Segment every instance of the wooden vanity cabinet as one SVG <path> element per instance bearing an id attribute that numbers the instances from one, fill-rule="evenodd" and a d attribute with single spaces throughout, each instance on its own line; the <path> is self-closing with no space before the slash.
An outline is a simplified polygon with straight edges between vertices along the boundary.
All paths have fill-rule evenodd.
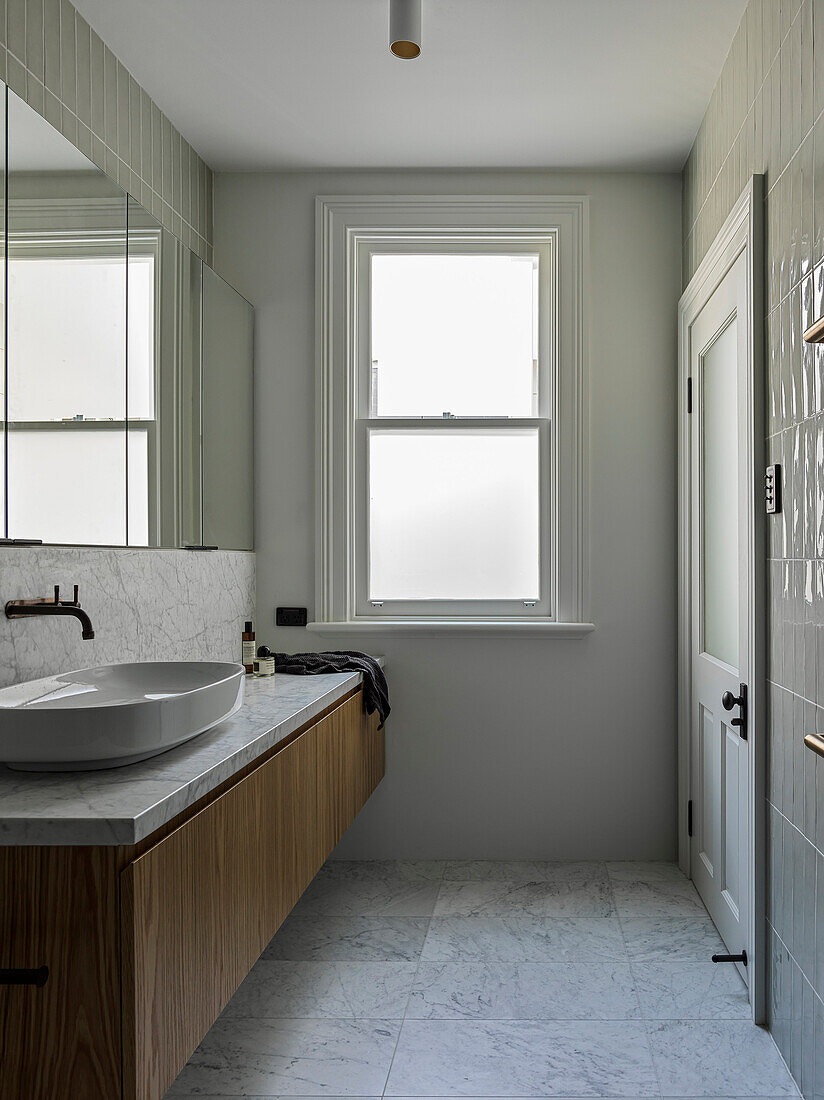
<path id="1" fill-rule="evenodd" d="M 384 774 L 384 740 L 376 715 L 366 717 L 360 689 L 141 844 L 131 848 L 0 848 L 3 870 L 0 921 L 3 966 L 50 966 L 50 977 L 44 988 L 0 986 L 0 1099 L 160 1100 Z"/>

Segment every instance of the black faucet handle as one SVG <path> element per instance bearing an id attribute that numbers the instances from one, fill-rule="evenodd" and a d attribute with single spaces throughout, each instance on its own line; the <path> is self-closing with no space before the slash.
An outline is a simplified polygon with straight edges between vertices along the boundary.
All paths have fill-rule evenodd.
<path id="1" fill-rule="evenodd" d="M 58 585 L 54 585 L 54 603 L 57 605 L 79 607 L 79 585 L 75 584 L 73 587 L 73 599 L 60 599 L 60 589 Z"/>

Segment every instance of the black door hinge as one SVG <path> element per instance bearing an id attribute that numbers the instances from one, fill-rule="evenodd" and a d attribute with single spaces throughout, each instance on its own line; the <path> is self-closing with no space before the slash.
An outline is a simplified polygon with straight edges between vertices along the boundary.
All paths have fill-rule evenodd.
<path id="1" fill-rule="evenodd" d="M 693 832 L 693 801 L 688 799 L 687 816 L 687 822 L 688 836 L 692 838 Z"/>
<path id="2" fill-rule="evenodd" d="M 688 376 L 687 381 L 687 413 L 690 414 L 692 413 L 692 378 Z"/>

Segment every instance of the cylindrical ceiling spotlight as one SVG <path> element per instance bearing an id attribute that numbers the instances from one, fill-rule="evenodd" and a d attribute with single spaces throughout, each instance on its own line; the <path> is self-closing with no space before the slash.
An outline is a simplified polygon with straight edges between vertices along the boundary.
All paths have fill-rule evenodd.
<path id="1" fill-rule="evenodd" d="M 403 59 L 415 59 L 421 54 L 421 0 L 390 0 L 390 50 L 397 57 Z"/>

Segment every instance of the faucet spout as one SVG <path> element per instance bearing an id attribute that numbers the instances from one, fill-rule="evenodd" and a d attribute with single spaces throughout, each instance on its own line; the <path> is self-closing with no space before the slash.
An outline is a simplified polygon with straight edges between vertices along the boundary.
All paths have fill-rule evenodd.
<path id="1" fill-rule="evenodd" d="M 39 616 L 50 616 L 73 617 L 80 620 L 83 640 L 92 640 L 95 635 L 90 618 L 80 605 L 78 586 L 74 586 L 74 595 L 72 600 L 61 600 L 59 593 L 59 586 L 55 586 L 54 599 L 42 597 L 7 601 L 5 608 L 6 618 L 11 619 Z"/>

